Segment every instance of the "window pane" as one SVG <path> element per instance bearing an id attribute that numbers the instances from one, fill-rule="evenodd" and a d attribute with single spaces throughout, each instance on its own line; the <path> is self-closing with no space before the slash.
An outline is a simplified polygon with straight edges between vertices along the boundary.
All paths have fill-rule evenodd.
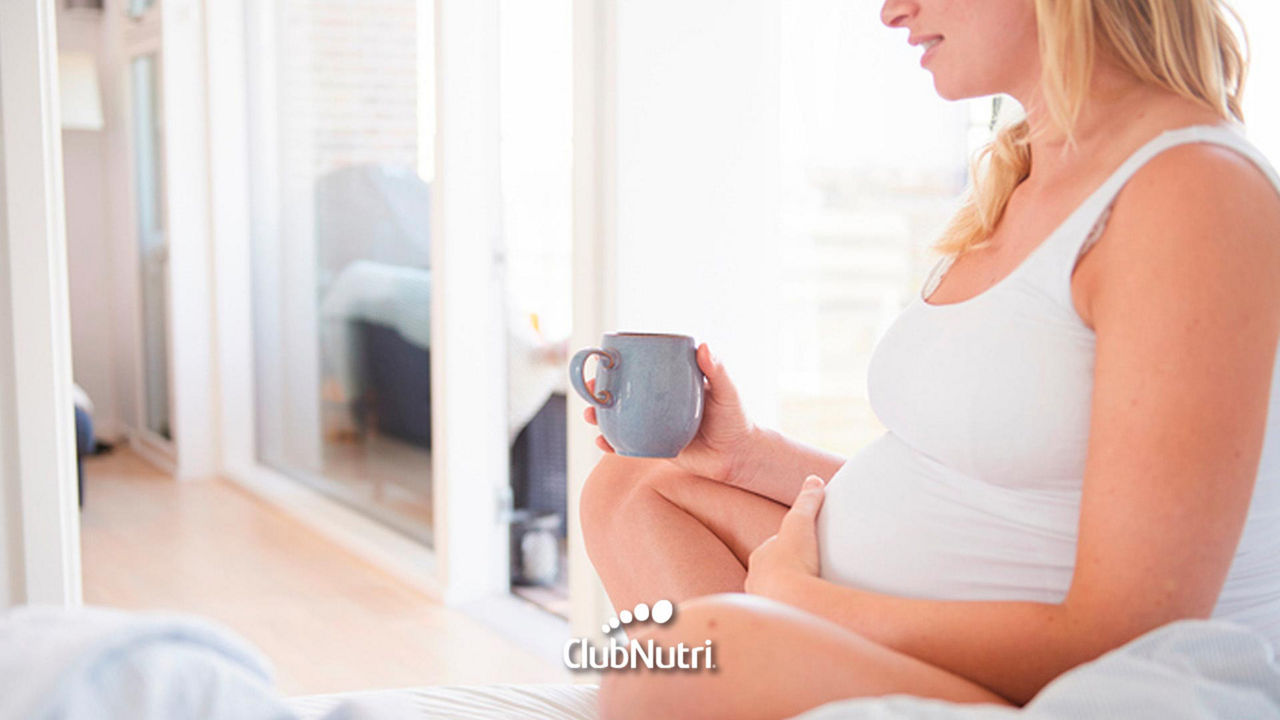
<path id="1" fill-rule="evenodd" d="M 257 55 L 251 63 L 263 76 L 251 78 L 257 167 L 254 197 L 254 295 L 259 459 L 423 541 L 431 539 L 431 436 L 429 190 L 434 113 L 431 62 L 431 5 L 424 0 L 278 0 L 252 17 L 251 30 Z"/>
<path id="2" fill-rule="evenodd" d="M 954 210 L 966 178 L 968 151 L 987 136 L 991 99 L 954 103 L 938 99 L 928 72 L 918 66 L 920 49 L 906 46 L 906 32 L 883 27 L 876 6 L 832 0 L 799 0 L 782 4 L 782 87 L 784 311 L 780 422 L 783 431 L 835 452 L 851 453 L 882 431 L 866 399 L 866 367 L 875 341 L 921 284 L 931 262 L 927 247 Z"/>
<path id="3" fill-rule="evenodd" d="M 171 440 L 168 360 L 167 305 L 168 250 L 163 209 L 165 205 L 162 171 L 163 133 L 160 111 L 157 58 L 154 54 L 134 58 L 130 65 L 133 135 L 133 155 L 137 237 L 141 271 L 142 339 L 145 403 L 145 425 L 149 431 Z"/>

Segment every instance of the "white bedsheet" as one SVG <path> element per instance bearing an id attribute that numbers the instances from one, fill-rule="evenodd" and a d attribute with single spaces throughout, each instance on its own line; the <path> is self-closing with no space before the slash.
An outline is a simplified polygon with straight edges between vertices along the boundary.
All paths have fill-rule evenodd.
<path id="1" fill-rule="evenodd" d="M 1023 709 L 984 705 L 962 705 L 904 695 L 833 702 L 798 716 L 792 720 L 1109 720 L 1120 717 L 1129 720 L 1266 720 L 1280 717 L 1280 670 L 1274 649 L 1265 638 L 1229 621 L 1186 621 L 1169 624 L 1057 678 Z M 522 718 L 542 720 L 594 720 L 595 686 L 516 686 L 440 687 L 294 699 L 290 704 L 303 720 L 373 720 L 377 718 L 487 720 Z M 325 716 L 349 699 L 348 715 Z"/>
<path id="2" fill-rule="evenodd" d="M 392 719 L 419 720 L 493 720 L 511 718 L 534 720 L 596 720 L 596 685 L 484 685 L 480 686 L 448 686 L 314 696 L 290 699 L 288 704 L 301 720 L 373 720 Z"/>
<path id="3" fill-rule="evenodd" d="M 433 687 L 284 699 L 271 688 L 268 662 L 247 643 L 214 624 L 196 618 L 92 609 L 20 608 L 0 616 L 0 720 L 500 720 L 595 720 L 595 687 L 583 685 L 508 685 Z M 1023 709 L 953 704 L 903 695 L 834 702 L 800 715 L 796 720 L 1079 720 L 1121 718 L 1172 720 L 1280 720 L 1280 669 L 1274 648 L 1264 637 L 1232 622 L 1187 620 L 1167 625 L 1057 678 Z"/>
<path id="4" fill-rule="evenodd" d="M 1106 720 L 1114 718 L 1165 720 L 1265 720 L 1280 718 L 1280 671 L 1275 650 L 1266 638 L 1237 624 L 1225 621 L 1183 620 L 1160 627 L 1123 646 L 1066 673 L 1049 684 L 1022 709 L 983 705 L 964 706 L 907 696 L 895 696 L 830 703 L 798 716 L 795 720 Z"/>

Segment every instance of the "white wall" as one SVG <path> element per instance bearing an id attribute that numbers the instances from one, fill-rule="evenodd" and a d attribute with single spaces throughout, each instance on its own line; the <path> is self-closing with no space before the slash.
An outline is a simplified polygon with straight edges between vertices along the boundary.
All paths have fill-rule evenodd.
<path id="1" fill-rule="evenodd" d="M 706 341 L 726 360 L 755 420 L 769 425 L 776 423 L 778 386 L 777 237 L 779 221 L 779 0 L 717 0 L 691 4 L 667 0 L 574 0 L 574 202 L 573 347 L 596 344 L 601 332 L 616 329 L 684 332 Z M 571 422 L 568 430 L 570 543 L 569 571 L 574 634 L 591 634 L 610 606 L 582 547 L 577 501 L 585 478 L 599 457 L 590 426 Z M 571 392 L 569 417 L 577 418 L 585 404 Z"/>
<path id="2" fill-rule="evenodd" d="M 74 378 L 94 402 L 95 432 L 105 439 L 114 439 L 120 432 L 116 397 L 115 356 L 113 341 L 115 318 L 112 287 L 114 257 L 111 252 L 104 195 L 104 144 L 101 132 L 82 130 L 63 130 L 65 192 L 67 207 L 67 234 Z"/>
<path id="3" fill-rule="evenodd" d="M 617 0 L 616 39 L 616 153 L 617 191 L 616 318 L 619 329 L 686 333 L 706 342 L 725 360 L 755 420 L 770 425 L 776 422 L 779 352 L 778 348 L 779 104 L 779 0 Z"/>
<path id="4" fill-rule="evenodd" d="M 106 167 L 107 139 L 105 130 L 64 130 L 62 134 L 65 199 L 67 210 L 67 241 L 73 356 L 73 377 L 95 403 L 95 430 L 103 439 L 114 440 L 122 431 L 117 386 L 118 347 L 115 341 L 119 313 L 115 303 L 116 256 L 109 222 Z M 100 79 L 104 74 L 102 43 L 102 17 L 100 13 L 81 11 L 65 12 L 59 4 L 58 27 L 59 50 L 88 52 L 96 58 Z"/>

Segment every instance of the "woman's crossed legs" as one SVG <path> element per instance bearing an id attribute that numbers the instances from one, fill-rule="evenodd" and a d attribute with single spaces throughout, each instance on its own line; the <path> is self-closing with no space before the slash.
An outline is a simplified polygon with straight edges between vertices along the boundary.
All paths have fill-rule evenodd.
<path id="1" fill-rule="evenodd" d="M 762 542 L 775 533 L 787 508 L 765 497 L 684 472 L 665 461 L 627 458 L 611 454 L 604 456 L 585 484 L 580 506 L 587 551 L 618 611 L 665 598 L 678 604 L 676 621 L 636 635 L 642 642 L 652 637 L 658 645 L 700 647 L 712 640 L 715 670 L 663 671 L 631 670 L 606 672 L 601 687 L 601 710 L 603 718 L 677 718 L 681 717 L 784 718 L 837 699 L 902 693 L 960 702 L 1009 704 L 997 695 L 964 678 L 877 643 L 812 614 L 759 597 L 742 595 L 748 556 Z"/>

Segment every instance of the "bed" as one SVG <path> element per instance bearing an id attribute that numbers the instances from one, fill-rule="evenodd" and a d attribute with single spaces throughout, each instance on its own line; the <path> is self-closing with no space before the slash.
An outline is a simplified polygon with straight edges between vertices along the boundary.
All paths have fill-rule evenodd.
<path id="1" fill-rule="evenodd" d="M 1097 720 L 1116 718 L 1157 718 L 1161 720 L 1263 720 L 1280 718 L 1280 669 L 1274 649 L 1266 639 L 1238 625 L 1222 621 L 1184 620 L 1161 627 L 1092 662 L 1080 666 L 1051 682 L 1026 707 L 1019 709 L 989 705 L 964 705 L 903 695 L 837 701 L 799 715 L 792 720 Z M 499 718 L 524 718 L 546 720 L 584 720 L 596 718 L 594 685 L 496 685 L 472 687 L 441 687 L 295 699 L 289 702 L 303 720 L 333 720 L 324 714 L 350 703 L 345 709 L 351 719 L 378 718 L 492 720 Z"/>
<path id="2" fill-rule="evenodd" d="M 335 711 L 347 714 L 339 716 L 358 718 L 401 718 L 417 720 L 492 720 L 496 718 L 516 718 L 556 720 L 592 720 L 596 718 L 596 685 L 485 685 L 481 686 L 450 686 L 314 696 L 289 699 L 287 704 L 299 720 L 331 720 Z"/>
<path id="3" fill-rule="evenodd" d="M 224 628 L 199 618 L 90 608 L 75 610 L 24 606 L 0 616 L 0 720 L 66 719 L 193 720 L 464 720 L 591 720 L 597 717 L 595 687 L 588 685 L 505 685 L 436 687 L 283 698 L 272 688 L 269 663 L 256 649 Z M 836 701 L 797 716 L 796 720 L 1045 720 L 1121 718 L 1159 718 L 1163 720 L 1263 720 L 1280 717 L 1280 669 L 1274 647 L 1266 638 L 1239 625 L 1221 620 L 1183 620 L 1160 627 L 1052 681 L 1023 709 L 989 705 L 961 705 L 903 695 Z"/>

